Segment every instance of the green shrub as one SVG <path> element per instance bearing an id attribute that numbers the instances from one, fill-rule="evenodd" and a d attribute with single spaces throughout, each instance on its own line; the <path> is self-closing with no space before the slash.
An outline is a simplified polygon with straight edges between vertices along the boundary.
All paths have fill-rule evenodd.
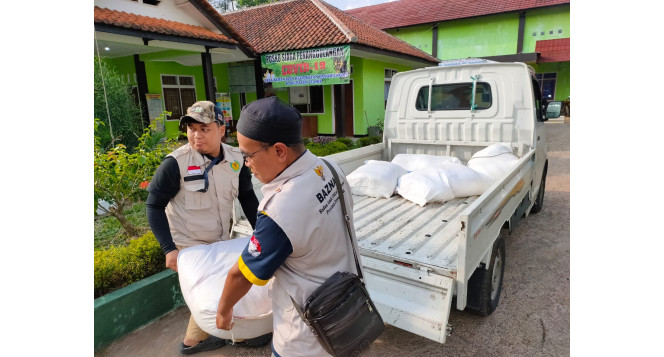
<path id="1" fill-rule="evenodd" d="M 305 147 L 316 156 L 326 156 L 330 154 L 329 150 L 325 144 L 316 143 L 312 142 L 310 142 L 305 145 Z"/>
<path id="2" fill-rule="evenodd" d="M 98 250 L 94 250 L 94 298 L 98 297 L 165 270 L 165 257 L 158 242 L 151 231 L 141 237 L 133 240 L 126 246 L 112 246 L 106 249 Z"/>
<path id="3" fill-rule="evenodd" d="M 348 150 L 348 145 L 338 141 L 333 141 L 326 145 L 331 154 Z"/>
<path id="4" fill-rule="evenodd" d="M 368 137 L 363 137 L 359 139 L 358 140 L 359 143 L 361 147 L 362 147 L 382 142 L 382 137 L 380 136 L 366 136 Z"/>
<path id="5" fill-rule="evenodd" d="M 353 140 L 349 138 L 345 137 L 340 137 L 336 139 L 337 142 L 345 144 L 348 147 L 352 147 L 353 145 Z"/>

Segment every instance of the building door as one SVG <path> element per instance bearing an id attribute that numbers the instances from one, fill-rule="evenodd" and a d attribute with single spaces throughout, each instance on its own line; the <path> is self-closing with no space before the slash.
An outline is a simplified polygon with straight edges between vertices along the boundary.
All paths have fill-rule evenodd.
<path id="1" fill-rule="evenodd" d="M 337 137 L 349 137 L 354 135 L 353 98 L 353 91 L 352 87 L 353 81 L 347 84 L 338 84 L 333 86 L 334 96 L 334 107 L 335 129 L 335 133 Z"/>

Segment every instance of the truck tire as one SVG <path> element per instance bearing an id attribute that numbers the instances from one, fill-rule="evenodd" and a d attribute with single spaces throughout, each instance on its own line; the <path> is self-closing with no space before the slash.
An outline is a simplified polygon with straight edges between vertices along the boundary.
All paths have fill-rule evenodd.
<path id="1" fill-rule="evenodd" d="M 498 305 L 502 288 L 505 262 L 505 242 L 503 237 L 499 236 L 495 242 L 492 249 L 492 253 L 488 270 L 483 265 L 478 267 L 469 281 L 468 287 L 468 294 L 466 310 L 472 313 L 482 316 L 488 316 L 494 311 Z"/>
<path id="2" fill-rule="evenodd" d="M 545 166 L 542 177 L 539 189 L 536 198 L 535 202 L 532 207 L 530 213 L 535 214 L 542 210 L 543 205 L 545 189 L 546 177 L 547 171 L 547 167 Z"/>

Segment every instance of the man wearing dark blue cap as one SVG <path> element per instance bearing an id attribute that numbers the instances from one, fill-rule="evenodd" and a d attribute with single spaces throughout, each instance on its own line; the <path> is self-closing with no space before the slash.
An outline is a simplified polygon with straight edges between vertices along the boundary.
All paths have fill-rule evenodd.
<path id="1" fill-rule="evenodd" d="M 255 225 L 258 202 L 253 190 L 250 171 L 244 164 L 243 157 L 238 149 L 222 143 L 225 132 L 224 118 L 221 110 L 209 101 L 198 101 L 188 108 L 187 113 L 180 119 L 180 126 L 186 126 L 188 143 L 177 149 L 167 156 L 156 171 L 147 189 L 149 193 L 146 203 L 149 224 L 166 257 L 166 266 L 177 272 L 177 259 L 180 249 L 201 244 L 209 244 L 222 240 L 230 240 L 233 206 L 234 199 L 238 198 L 245 215 L 253 227 Z M 201 330 L 191 316 L 180 353 L 187 354 L 216 349 L 224 346 L 226 342 Z"/>
<path id="2" fill-rule="evenodd" d="M 263 197 L 259 205 L 255 229 L 248 245 L 228 274 L 218 306 L 216 321 L 217 328 L 228 330 L 232 328 L 233 307 L 249 290 L 253 284 L 260 285 L 271 284 L 270 295 L 272 299 L 273 327 L 272 356 L 324 356 L 328 355 L 308 327 L 295 310 L 291 297 L 302 306 L 311 293 L 337 271 L 356 272 L 353 250 L 350 245 L 334 178 L 327 165 L 317 156 L 306 150 L 301 137 L 302 117 L 298 111 L 276 97 L 269 97 L 250 103 L 242 109 L 238 124 L 238 142 L 246 163 L 256 178 L 264 184 L 261 189 Z M 344 174 L 335 163 L 331 162 L 339 176 L 349 216 L 353 228 L 351 190 Z M 353 245 L 357 244 L 352 236 Z"/>

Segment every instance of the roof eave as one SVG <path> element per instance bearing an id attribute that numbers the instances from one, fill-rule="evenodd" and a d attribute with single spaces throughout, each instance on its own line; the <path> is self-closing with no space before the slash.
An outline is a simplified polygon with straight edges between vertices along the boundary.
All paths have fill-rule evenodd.
<path id="1" fill-rule="evenodd" d="M 421 63 L 428 65 L 436 65 L 441 61 L 437 60 L 428 60 L 424 58 L 412 55 L 392 51 L 361 44 L 354 43 L 350 44 L 350 48 L 359 50 L 397 58 L 413 61 Z"/>
<path id="2" fill-rule="evenodd" d="M 192 37 L 172 35 L 146 31 L 101 23 L 95 23 L 94 25 L 95 31 L 103 32 L 142 38 L 144 42 L 154 40 L 174 42 L 196 45 L 198 45 L 210 48 L 224 48 L 233 49 L 237 47 L 237 44 L 220 41 L 208 39 L 203 39 Z"/>
<path id="3" fill-rule="evenodd" d="M 238 33 L 233 28 L 207 0 L 188 0 L 197 9 L 213 24 L 225 35 L 230 38 L 234 39 L 239 43 L 238 48 L 248 57 L 257 57 L 257 53 L 247 40 Z"/>
<path id="4" fill-rule="evenodd" d="M 537 63 L 540 56 L 540 52 L 534 52 L 530 53 L 523 53 L 506 55 L 492 56 L 481 56 L 481 58 L 498 62 L 514 62 L 533 63 Z"/>

